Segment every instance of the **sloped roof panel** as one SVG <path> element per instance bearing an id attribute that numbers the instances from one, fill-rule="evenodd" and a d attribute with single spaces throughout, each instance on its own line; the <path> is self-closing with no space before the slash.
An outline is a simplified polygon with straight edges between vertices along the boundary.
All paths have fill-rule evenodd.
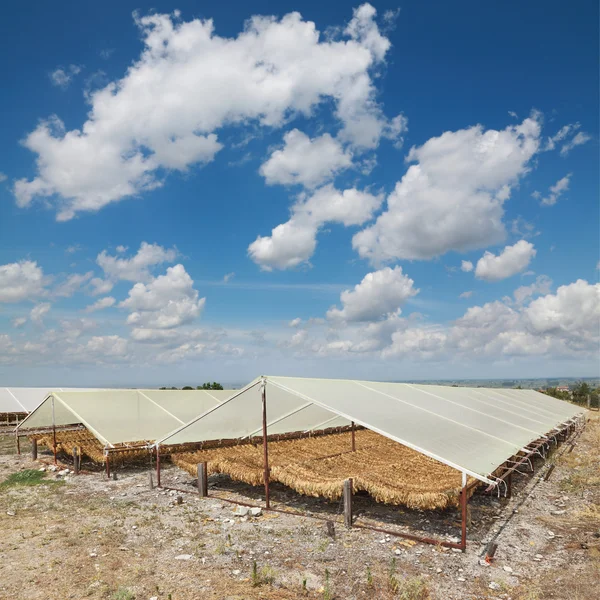
<path id="1" fill-rule="evenodd" d="M 349 424 L 351 420 L 453 467 L 484 480 L 508 458 L 566 421 L 583 413 L 582 409 L 531 390 L 499 390 L 488 388 L 459 388 L 440 386 L 361 381 L 276 377 L 266 379 L 268 434 L 304 431 Z M 241 438 L 261 432 L 262 407 L 260 379 L 208 413 L 199 417 L 160 440 L 160 444 L 169 445 L 220 439 Z"/>

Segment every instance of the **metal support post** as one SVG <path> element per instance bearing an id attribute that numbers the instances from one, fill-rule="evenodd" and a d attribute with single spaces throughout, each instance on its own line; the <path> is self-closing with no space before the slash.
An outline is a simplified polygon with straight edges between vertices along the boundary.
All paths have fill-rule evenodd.
<path id="1" fill-rule="evenodd" d="M 262 408 L 263 412 L 262 417 L 263 443 L 264 472 L 265 502 L 266 509 L 270 509 L 270 495 L 269 484 L 270 474 L 268 458 L 267 410 L 266 401 L 266 379 L 263 379 L 262 384 Z"/>

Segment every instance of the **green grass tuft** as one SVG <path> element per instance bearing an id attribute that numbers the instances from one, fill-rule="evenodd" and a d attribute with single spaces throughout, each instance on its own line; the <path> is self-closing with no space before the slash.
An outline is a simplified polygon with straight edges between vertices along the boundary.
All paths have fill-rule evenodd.
<path id="1" fill-rule="evenodd" d="M 65 482 L 61 481 L 52 481 L 46 479 L 46 472 L 37 470 L 28 469 L 9 475 L 0 485 L 0 489 L 18 486 L 31 486 L 43 484 L 61 484 Z"/>

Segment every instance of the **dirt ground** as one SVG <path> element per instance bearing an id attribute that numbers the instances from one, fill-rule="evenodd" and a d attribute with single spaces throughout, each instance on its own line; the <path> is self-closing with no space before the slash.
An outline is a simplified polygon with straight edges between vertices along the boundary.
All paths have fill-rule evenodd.
<path id="1" fill-rule="evenodd" d="M 372 598 L 410 600 L 502 599 L 507 600 L 584 600 L 597 598 L 600 581 L 600 420 L 595 412 L 571 453 L 566 443 L 548 460 L 557 464 L 548 482 L 541 479 L 547 467 L 539 460 L 535 474 L 515 475 L 512 499 L 475 495 L 471 500 L 468 550 L 463 553 L 358 528 L 344 529 L 340 504 L 299 496 L 280 486 L 273 486 L 274 506 L 303 512 L 307 517 L 268 512 L 256 517 L 235 515 L 236 506 L 220 498 L 236 499 L 262 505 L 262 490 L 229 481 L 226 477 L 211 477 L 210 498 L 203 499 L 194 494 L 149 488 L 149 465 L 118 469 L 116 482 L 86 463 L 84 474 L 61 476 L 46 470 L 37 485 L 14 482 L 17 473 L 51 464 L 51 455 L 40 453 L 40 461 L 32 462 L 28 454 L 12 455 L 13 440 L 6 438 L 0 446 L 0 566 L 0 599 L 56 600 L 87 598 L 109 600 L 181 600 L 204 599 L 235 600 L 317 598 L 332 600 Z M 459 536 L 459 516 L 456 510 L 437 512 L 415 511 L 376 504 L 363 494 L 355 497 L 356 522 L 452 540 Z M 186 472 L 166 464 L 162 484 L 188 491 L 195 490 Z M 486 545 L 492 539 L 499 545 L 491 566 L 481 559 Z M 335 520 L 335 538 L 328 536 L 326 523 L 308 515 Z"/>

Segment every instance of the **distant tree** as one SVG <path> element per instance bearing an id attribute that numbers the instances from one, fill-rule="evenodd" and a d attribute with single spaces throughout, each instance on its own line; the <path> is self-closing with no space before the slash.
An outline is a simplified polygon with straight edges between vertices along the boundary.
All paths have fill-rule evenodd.
<path id="1" fill-rule="evenodd" d="M 570 400 L 571 398 L 569 393 L 567 392 L 560 391 L 555 387 L 550 387 L 546 389 L 544 393 L 555 398 L 563 400 Z"/>
<path id="2" fill-rule="evenodd" d="M 519 390 L 523 389 L 521 385 L 519 385 L 515 388 L 513 389 L 517 389 Z"/>
<path id="3" fill-rule="evenodd" d="M 573 400 L 578 403 L 582 404 L 586 404 L 588 395 L 592 395 L 592 391 L 589 385 L 585 382 L 581 382 L 575 386 L 573 390 Z"/>
<path id="4" fill-rule="evenodd" d="M 224 390 L 223 386 L 219 383 L 215 382 L 209 383 L 211 382 L 207 382 L 202 385 L 197 387 L 198 390 Z"/>
<path id="5" fill-rule="evenodd" d="M 194 388 L 190 386 L 185 386 L 181 389 L 184 390 L 193 390 Z"/>

